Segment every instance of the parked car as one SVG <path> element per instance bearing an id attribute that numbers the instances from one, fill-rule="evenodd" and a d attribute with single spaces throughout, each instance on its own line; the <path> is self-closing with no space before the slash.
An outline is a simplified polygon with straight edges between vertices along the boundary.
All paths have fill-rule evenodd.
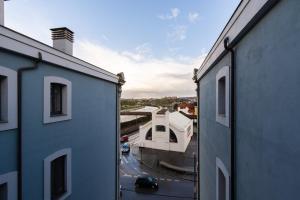
<path id="1" fill-rule="evenodd" d="M 158 183 L 156 178 L 149 176 L 141 176 L 136 179 L 135 186 L 137 188 L 147 188 L 158 189 Z"/>
<path id="2" fill-rule="evenodd" d="M 122 146 L 121 150 L 122 154 L 128 154 L 130 151 L 130 147 L 128 143 L 124 143 Z"/>
<path id="3" fill-rule="evenodd" d="M 125 135 L 121 137 L 120 141 L 121 143 L 128 142 L 128 135 Z"/>

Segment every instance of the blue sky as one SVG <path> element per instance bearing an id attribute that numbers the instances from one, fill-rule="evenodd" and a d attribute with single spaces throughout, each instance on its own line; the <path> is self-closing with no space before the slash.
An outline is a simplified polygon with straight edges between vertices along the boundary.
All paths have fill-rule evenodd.
<path id="1" fill-rule="evenodd" d="M 208 52 L 236 7 L 240 1 L 236 0 L 108 0 L 73 1 L 69 0 L 53 0 L 49 1 L 33 0 L 13 0 L 5 3 L 5 25 L 16 30 L 50 45 L 51 41 L 49 28 L 66 26 L 75 32 L 74 55 L 115 73 L 124 71 L 128 83 L 124 87 L 124 98 L 175 96 L 194 96 L 194 86 L 191 79 L 193 68 L 198 67 Z"/>

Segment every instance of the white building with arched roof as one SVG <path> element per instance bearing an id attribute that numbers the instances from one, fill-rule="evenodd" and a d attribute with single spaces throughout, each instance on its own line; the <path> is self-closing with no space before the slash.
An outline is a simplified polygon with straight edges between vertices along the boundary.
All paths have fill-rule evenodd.
<path id="1" fill-rule="evenodd" d="M 152 110 L 152 120 L 145 124 L 140 126 L 139 133 L 139 139 L 136 145 L 143 147 L 170 151 L 185 152 L 193 134 L 193 121 L 178 112 L 174 112 L 170 113 L 165 109 L 159 110 Z"/>

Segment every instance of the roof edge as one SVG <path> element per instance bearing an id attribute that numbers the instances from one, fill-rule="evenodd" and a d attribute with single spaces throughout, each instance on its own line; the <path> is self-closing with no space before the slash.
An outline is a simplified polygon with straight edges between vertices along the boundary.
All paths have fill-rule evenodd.
<path id="1" fill-rule="evenodd" d="M 103 69 L 96 66 L 73 56 L 67 54 L 61 51 L 57 50 L 50 46 L 13 30 L 3 26 L 0 26 L 0 47 L 4 49 L 24 55 L 33 58 L 37 58 L 38 52 L 41 52 L 43 55 L 43 60 L 50 63 L 82 73 L 98 78 L 109 81 L 117 84 L 120 78 L 116 75 Z"/>
<path id="2" fill-rule="evenodd" d="M 210 69 L 211 65 L 214 65 L 217 59 L 224 54 L 225 50 L 223 43 L 223 40 L 227 37 L 232 41 L 237 37 L 248 24 L 263 7 L 269 2 L 275 0 L 242 0 L 225 26 L 221 33 L 212 47 L 209 52 L 205 59 L 199 68 L 195 77 L 197 81 Z M 276 0 L 279 1 L 281 0 Z"/>

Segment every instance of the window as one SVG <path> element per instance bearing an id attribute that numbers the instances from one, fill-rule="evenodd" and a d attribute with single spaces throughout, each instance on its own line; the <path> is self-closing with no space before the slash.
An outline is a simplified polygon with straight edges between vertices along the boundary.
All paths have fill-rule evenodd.
<path id="1" fill-rule="evenodd" d="M 0 200 L 7 200 L 7 183 L 3 183 L 5 184 L 0 184 Z"/>
<path id="2" fill-rule="evenodd" d="M 190 137 L 191 133 L 191 124 L 187 129 L 187 137 Z"/>
<path id="3" fill-rule="evenodd" d="M 225 95 L 226 95 L 225 93 L 226 79 L 227 78 L 223 77 L 218 80 L 218 115 L 224 116 L 225 118 L 225 104 L 226 100 Z"/>
<path id="4" fill-rule="evenodd" d="M 229 174 L 225 166 L 222 161 L 218 158 L 216 158 L 216 200 L 229 200 Z"/>
<path id="5" fill-rule="evenodd" d="M 44 200 L 62 200 L 70 196 L 71 192 L 71 149 L 63 149 L 47 157 L 44 161 Z"/>
<path id="6" fill-rule="evenodd" d="M 8 121 L 7 116 L 8 113 L 6 112 L 8 111 L 7 108 L 7 91 L 7 76 L 4 76 L 0 75 L 0 122 L 4 123 Z"/>
<path id="7" fill-rule="evenodd" d="M 0 131 L 12 129 L 17 128 L 17 72 L 8 68 L 0 66 Z"/>
<path id="8" fill-rule="evenodd" d="M 48 76 L 44 78 L 44 123 L 49 123 L 61 121 L 66 120 L 70 120 L 72 114 L 71 109 L 72 105 L 71 107 L 72 99 L 71 101 L 72 93 L 72 88 L 71 82 L 65 79 L 58 77 L 50 76 Z"/>
<path id="9" fill-rule="evenodd" d="M 66 184 L 65 186 L 66 181 L 65 178 L 66 178 L 65 174 L 66 166 L 65 168 L 66 160 L 66 156 L 62 156 L 58 158 L 57 158 L 51 162 L 51 199 L 57 199 L 61 197 L 66 191 Z"/>
<path id="10" fill-rule="evenodd" d="M 17 183 L 18 179 L 17 176 L 17 172 L 11 172 L 6 174 L 0 175 L 0 200 L 17 200 L 18 193 L 17 188 Z"/>
<path id="11" fill-rule="evenodd" d="M 62 109 L 63 95 L 63 91 L 64 87 L 66 87 L 65 85 L 57 83 L 51 83 L 51 116 L 60 115 L 64 114 Z"/>
<path id="12" fill-rule="evenodd" d="M 166 130 L 165 126 L 161 125 L 156 125 L 156 131 L 161 132 L 165 132 Z"/>
<path id="13" fill-rule="evenodd" d="M 144 139 L 148 140 L 152 140 L 152 128 L 150 128 L 146 134 L 146 138 Z"/>
<path id="14" fill-rule="evenodd" d="M 221 68 L 217 74 L 216 79 L 216 121 L 228 127 L 229 125 L 229 68 L 230 67 L 226 66 L 222 68 Z"/>
<path id="15" fill-rule="evenodd" d="M 170 129 L 169 142 L 172 143 L 178 143 L 178 141 L 176 135 L 172 129 Z"/>

